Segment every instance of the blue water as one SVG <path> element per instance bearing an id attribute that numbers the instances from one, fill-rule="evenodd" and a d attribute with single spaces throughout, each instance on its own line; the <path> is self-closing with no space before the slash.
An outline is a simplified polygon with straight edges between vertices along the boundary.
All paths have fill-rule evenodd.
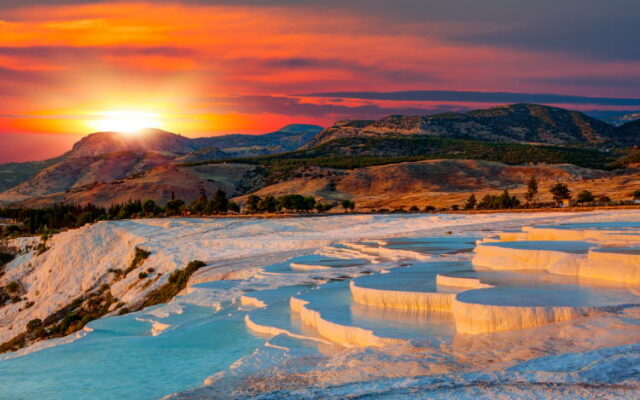
<path id="1" fill-rule="evenodd" d="M 21 357 L 0 362 L 0 398 L 10 400 L 33 400 L 37 399 L 62 400 L 76 399 L 133 400 L 157 399 L 169 393 L 201 385 L 204 379 L 214 373 L 226 369 L 231 363 L 259 346 L 264 341 L 247 332 L 241 316 L 237 313 L 219 312 L 203 307 L 187 306 L 182 315 L 173 315 L 168 319 L 180 324 L 179 329 L 170 329 L 155 337 L 148 334 L 150 323 L 134 320 L 139 313 L 96 321 L 89 325 L 95 330 L 75 342 L 46 349 Z"/>

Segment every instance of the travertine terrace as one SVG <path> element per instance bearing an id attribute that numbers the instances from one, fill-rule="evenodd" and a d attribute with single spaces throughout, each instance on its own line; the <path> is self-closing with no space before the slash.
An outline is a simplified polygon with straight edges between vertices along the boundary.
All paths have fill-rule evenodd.
<path id="1" fill-rule="evenodd" d="M 165 280 L 170 272 L 197 258 L 208 265 L 192 276 L 186 289 L 172 301 L 137 312 L 90 321 L 84 331 L 59 339 L 39 342 L 18 352 L 0 356 L 0 386 L 10 394 L 30 393 L 32 398 L 68 399 L 123 398 L 135 386 L 139 398 L 216 399 L 223 393 L 233 398 L 314 398 L 304 390 L 313 390 L 322 398 L 344 398 L 340 388 L 345 384 L 349 393 L 388 394 L 393 399 L 409 398 L 405 392 L 444 395 L 474 397 L 479 393 L 490 398 L 516 387 L 525 394 L 548 390 L 548 398 L 587 398 L 604 393 L 627 399 L 639 386 L 635 371 L 640 359 L 640 296 L 638 280 L 640 222 L 635 212 L 585 214 L 369 215 L 267 220 L 214 219 L 141 220 L 99 223 L 55 236 L 43 255 L 28 249 L 9 265 L 3 279 L 19 279 L 34 307 L 19 310 L 20 303 L 2 310 L 2 315 L 15 329 L 0 331 L 5 337 L 21 329 L 29 319 L 47 317 L 47 307 L 62 307 L 78 282 L 91 281 L 91 276 L 108 277 L 109 268 L 127 265 L 136 246 L 152 252 L 142 268 L 154 268 L 159 277 L 146 288 L 135 273 L 111 285 L 114 294 L 128 306 Z M 17 382 L 11 377 L 23 373 L 43 374 L 55 367 L 56 392 L 44 381 Z M 77 376 L 95 377 L 104 384 L 88 389 Z M 94 361 L 101 360 L 117 367 L 105 369 Z M 43 296 L 63 292 L 47 303 Z M 584 392 L 584 386 L 603 388 Z M 80 251 L 89 244 L 93 252 Z"/>
<path id="2" fill-rule="evenodd" d="M 388 317 L 398 310 L 449 315 L 446 323 L 450 334 L 476 334 L 529 328 L 607 312 L 617 312 L 640 304 L 636 286 L 640 283 L 640 223 L 607 223 L 527 227 L 518 232 L 505 232 L 482 240 L 475 246 L 473 260 L 452 262 L 432 261 L 422 252 L 411 258 L 423 261 L 417 264 L 397 267 L 382 273 L 353 279 L 347 284 L 323 287 L 318 290 L 291 296 L 289 301 L 290 311 L 305 324 L 315 329 L 315 336 L 346 345 L 381 346 L 417 338 L 414 331 L 403 336 L 403 326 L 393 331 L 384 327 L 385 322 L 354 318 L 353 304 L 383 309 Z M 431 253 L 446 253 L 428 239 L 414 240 L 396 241 L 396 253 L 407 257 L 415 248 L 426 249 L 431 246 Z M 393 241 L 345 245 L 344 250 L 357 249 L 366 254 L 387 255 L 393 251 Z M 327 258 L 326 265 L 307 266 L 316 269 L 330 269 L 338 265 Z M 301 263 L 290 262 L 291 271 L 306 270 Z M 246 320 L 254 330 L 256 325 L 249 313 Z M 273 327 L 272 332 L 289 332 L 284 328 Z M 427 320 L 424 324 L 444 324 Z M 339 248 L 330 253 L 339 256 Z"/>

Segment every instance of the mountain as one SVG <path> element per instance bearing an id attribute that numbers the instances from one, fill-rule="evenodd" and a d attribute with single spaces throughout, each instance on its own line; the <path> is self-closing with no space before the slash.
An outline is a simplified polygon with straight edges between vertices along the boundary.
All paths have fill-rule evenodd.
<path id="1" fill-rule="evenodd" d="M 616 140 L 628 146 L 640 146 L 640 118 L 624 124 L 616 128 L 615 133 Z"/>
<path id="2" fill-rule="evenodd" d="M 9 203 L 66 191 L 97 182 L 108 182 L 144 172 L 161 165 L 176 162 L 189 162 L 207 160 L 216 160 L 234 157 L 263 155 L 295 150 L 323 129 L 319 126 L 299 124 L 286 126 L 278 131 L 262 135 L 227 135 L 194 139 L 157 129 L 148 129 L 132 134 L 113 132 L 99 132 L 88 135 L 76 143 L 70 151 L 59 157 L 44 161 L 21 163 L 12 163 L 0 165 L 0 203 Z"/>
<path id="3" fill-rule="evenodd" d="M 323 129 L 316 125 L 289 125 L 275 132 L 259 135 L 248 135 L 234 134 L 211 137 L 189 138 L 176 134 L 157 129 L 146 129 L 132 134 L 112 132 L 99 132 L 88 135 L 74 145 L 68 157 L 76 157 L 93 156 L 117 152 L 153 152 L 165 155 L 174 156 L 182 155 L 210 148 L 214 148 L 225 153 L 216 154 L 220 157 L 226 156 L 228 152 L 231 156 L 269 154 L 294 150 L 301 146 Z"/>
<path id="4" fill-rule="evenodd" d="M 589 111 L 585 111 L 585 114 L 598 119 L 611 125 L 617 127 L 626 123 L 632 121 L 640 119 L 640 111 L 628 111 L 596 110 Z"/>
<path id="5" fill-rule="evenodd" d="M 63 203 L 85 204 L 90 203 L 106 207 L 115 203 L 124 203 L 133 199 L 152 199 L 164 205 L 173 196 L 189 202 L 197 198 L 202 190 L 211 195 L 218 189 L 223 189 L 229 196 L 236 196 L 244 194 L 251 190 L 264 186 L 264 169 L 258 166 L 243 164 L 220 163 L 200 166 L 183 166 L 172 164 L 163 164 L 140 173 L 119 179 L 76 186 L 64 191 L 52 191 L 44 195 L 25 198 L 21 201 L 21 205 L 28 207 L 43 207 Z"/>
<path id="6" fill-rule="evenodd" d="M 270 154 L 285 152 L 294 150 L 302 146 L 322 131 L 321 127 L 313 125 L 297 124 L 293 124 L 284 127 L 278 131 L 261 135 L 234 134 L 215 137 L 211 137 L 194 139 L 197 144 L 202 148 L 209 147 L 215 147 L 235 157 Z"/>
<path id="7" fill-rule="evenodd" d="M 97 183 L 118 180 L 135 174 L 139 174 L 158 166 L 170 163 L 174 158 L 156 153 L 144 153 L 129 151 L 124 152 L 110 153 L 105 155 L 79 156 L 73 155 L 42 170 L 33 177 L 0 194 L 0 203 L 11 203 L 25 201 L 33 198 L 37 198 L 55 193 L 64 192 L 77 188 Z"/>
<path id="8" fill-rule="evenodd" d="M 74 145 L 66 158 L 92 157 L 110 153 L 123 152 L 153 152 L 165 155 L 172 156 L 184 154 L 197 150 L 201 147 L 192 139 L 172 133 L 157 129 L 146 129 L 132 134 L 115 132 L 97 132 L 84 137 Z"/>
<path id="9" fill-rule="evenodd" d="M 537 143 L 559 145 L 571 145 L 598 148 L 617 144 L 613 138 L 615 127 L 579 112 L 553 107 L 531 104 L 514 104 L 482 110 L 477 110 L 464 113 L 447 113 L 430 116 L 412 116 L 392 115 L 376 121 L 368 120 L 341 121 L 324 130 L 306 144 L 304 148 L 310 148 L 337 139 L 356 137 L 378 137 L 420 135 L 448 138 L 503 142 Z"/>

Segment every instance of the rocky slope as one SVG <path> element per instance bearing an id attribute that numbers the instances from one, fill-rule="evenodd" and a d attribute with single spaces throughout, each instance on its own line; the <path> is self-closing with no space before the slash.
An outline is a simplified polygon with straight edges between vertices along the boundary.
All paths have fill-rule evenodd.
<path id="1" fill-rule="evenodd" d="M 239 164 L 228 164 L 224 163 L 199 166 L 180 166 L 172 164 L 165 164 L 139 174 L 122 179 L 105 182 L 98 182 L 77 187 L 64 191 L 59 191 L 40 196 L 24 197 L 20 204 L 27 207 L 43 207 L 58 203 L 93 204 L 106 207 L 115 203 L 124 203 L 130 200 L 139 200 L 152 199 L 162 204 L 170 200 L 172 196 L 189 202 L 197 198 L 202 190 L 210 195 L 218 189 L 222 189 L 230 196 L 237 196 L 264 185 L 265 177 L 265 170 L 255 165 Z"/>
<path id="2" fill-rule="evenodd" d="M 202 181 L 193 174 L 188 177 L 177 176 L 172 168 L 159 169 L 145 178 L 144 182 L 137 181 L 125 191 L 124 185 L 116 186 L 123 178 L 136 178 L 159 166 L 177 163 L 267 154 L 294 150 L 320 131 L 320 127 L 309 125 L 290 125 L 278 131 L 262 135 L 228 135 L 216 137 L 193 139 L 156 129 L 148 129 L 135 134 L 125 134 L 113 132 L 99 132 L 87 136 L 75 144 L 71 151 L 60 157 L 48 161 L 0 165 L 0 204 L 10 204 L 38 199 L 45 199 L 38 204 L 50 203 L 46 199 L 78 198 L 67 194 L 90 190 L 86 198 L 94 198 L 101 203 L 103 198 L 134 198 L 158 196 L 157 200 L 164 199 L 173 191 L 185 194 L 188 198 L 201 187 L 210 188 L 220 186 Z M 97 194 L 100 188 L 107 190 L 115 190 L 117 193 L 105 192 Z M 228 193 L 237 193 L 235 187 L 228 187 Z M 193 184 L 193 189 L 185 189 L 186 183 Z"/>
<path id="3" fill-rule="evenodd" d="M 610 146 L 618 143 L 613 139 L 615 127 L 578 112 L 558 108 L 532 104 L 515 104 L 507 106 L 472 111 L 465 113 L 448 113 L 429 116 L 407 116 L 393 115 L 377 121 L 341 121 L 323 131 L 307 144 L 307 148 L 337 139 L 355 137 L 378 137 L 404 135 L 425 135 L 449 138 L 482 140 L 489 141 L 539 143 L 562 145 L 576 145 L 592 147 Z"/>

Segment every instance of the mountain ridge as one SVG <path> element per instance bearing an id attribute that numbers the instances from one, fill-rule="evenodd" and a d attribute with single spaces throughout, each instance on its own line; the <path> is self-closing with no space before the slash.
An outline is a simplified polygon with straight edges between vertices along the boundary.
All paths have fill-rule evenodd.
<path id="1" fill-rule="evenodd" d="M 420 135 L 459 139 L 505 142 L 513 142 L 592 147 L 608 146 L 613 147 L 620 145 L 615 138 L 615 127 L 580 112 L 542 105 L 521 103 L 459 113 L 452 112 L 426 116 L 415 116 L 393 115 L 376 120 L 355 120 L 339 121 L 321 132 L 303 147 L 310 148 L 332 140 L 353 137 L 374 137 Z"/>
<path id="2" fill-rule="evenodd" d="M 270 154 L 295 150 L 320 131 L 322 127 L 304 124 L 290 124 L 276 131 L 259 135 L 249 135 L 235 134 L 210 137 L 192 138 L 158 129 L 147 129 L 135 134 L 112 132 L 98 132 L 87 135 L 73 145 L 71 150 L 58 157 L 42 161 L 0 164 L 0 193 L 5 192 L 33 178 L 46 169 L 60 163 L 67 162 L 78 165 L 78 159 L 89 157 L 109 159 L 120 153 L 126 153 L 135 158 L 134 153 L 139 154 L 155 153 L 167 158 L 166 163 L 174 159 L 183 162 Z M 128 173 L 122 172 L 125 176 L 139 171 L 135 170 Z M 71 183 L 67 189 L 73 187 L 76 183 Z M 98 181 L 104 180 L 97 176 Z"/>

